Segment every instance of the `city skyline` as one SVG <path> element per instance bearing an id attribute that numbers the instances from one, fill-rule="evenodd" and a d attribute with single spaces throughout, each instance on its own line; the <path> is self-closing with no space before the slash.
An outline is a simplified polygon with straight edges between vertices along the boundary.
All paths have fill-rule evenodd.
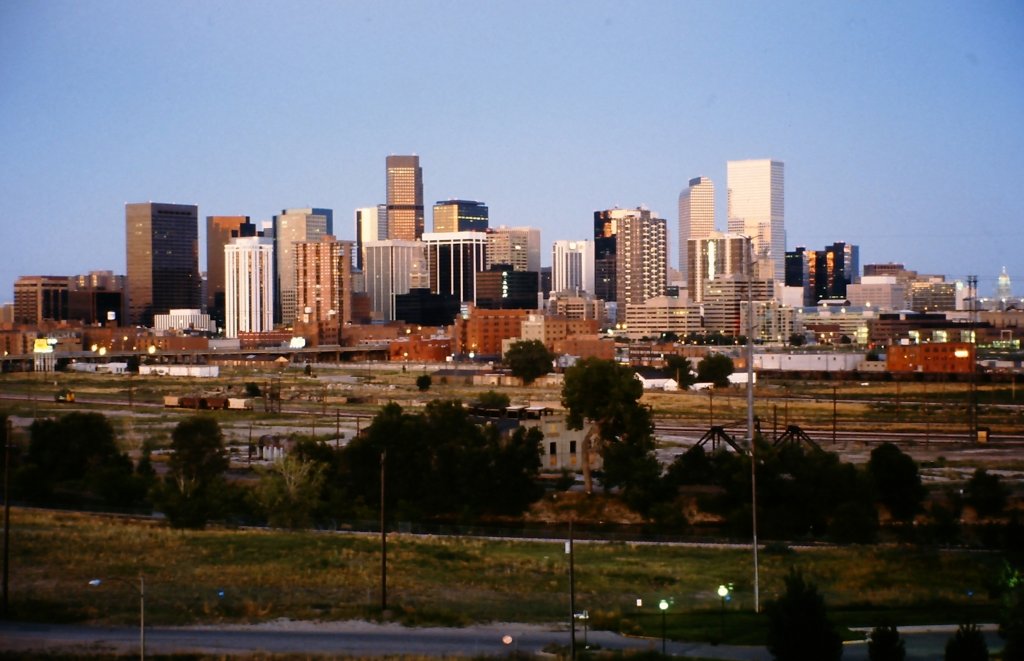
<path id="1" fill-rule="evenodd" d="M 332 208 L 338 215 L 337 238 L 354 239 L 353 210 L 387 203 L 381 160 L 393 154 L 419 154 L 425 200 L 470 199 L 487 203 L 493 225 L 539 227 L 545 265 L 554 240 L 587 240 L 594 210 L 644 205 L 668 221 L 671 266 L 679 263 L 676 198 L 691 178 L 705 176 L 715 182 L 716 231 L 726 230 L 727 161 L 768 158 L 786 163 L 786 249 L 845 241 L 860 246 L 862 263 L 902 262 L 910 269 L 957 278 L 978 275 L 981 295 L 993 295 L 1003 266 L 1015 282 L 1024 277 L 1019 202 L 1012 193 L 1022 176 L 1024 84 L 1017 73 L 1024 62 L 1024 9 L 1012 3 L 937 7 L 927 3 L 864 3 L 809 8 L 800 3 L 719 7 L 685 3 L 597 3 L 574 7 L 498 2 L 487 6 L 317 5 L 298 11 L 269 2 L 240 7 L 152 5 L 112 2 L 87 7 L 55 2 L 0 8 L 11 37 L 0 45 L 0 135 L 7 147 L 0 157 L 0 191 L 9 209 L 0 228 L 5 260 L 0 260 L 0 300 L 8 302 L 19 275 L 74 275 L 102 269 L 125 273 L 123 204 L 143 200 L 197 205 L 201 216 L 248 216 L 258 224 L 283 208 Z M 472 54 L 438 36 L 487 33 L 487 47 Z M 641 34 L 643 46 L 604 51 L 591 46 L 627 33 Z M 608 104 L 609 91 L 628 89 L 646 95 L 643 104 Z M 265 34 L 302 39 L 310 48 L 284 52 Z M 389 104 L 385 91 L 402 88 L 413 104 Z M 386 33 L 394 49 L 372 48 Z"/>

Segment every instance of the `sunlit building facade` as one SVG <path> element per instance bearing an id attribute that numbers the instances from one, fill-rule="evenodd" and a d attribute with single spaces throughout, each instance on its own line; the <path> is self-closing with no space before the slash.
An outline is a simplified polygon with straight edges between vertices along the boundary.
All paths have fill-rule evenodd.
<path id="1" fill-rule="evenodd" d="M 147 203 L 126 203 L 126 242 L 129 324 L 151 326 L 156 313 L 166 313 L 171 309 L 199 309 L 201 305 L 201 292 L 202 282 L 198 264 L 198 207 L 194 205 Z"/>
<path id="2" fill-rule="evenodd" d="M 688 241 L 709 238 L 715 230 L 714 183 L 707 177 L 701 176 L 689 180 L 687 188 L 680 193 L 678 202 L 679 224 L 679 268 L 683 283 L 689 283 L 689 264 Z"/>
<path id="3" fill-rule="evenodd" d="M 782 282 L 785 275 L 785 255 L 786 247 L 784 193 L 784 166 L 782 162 L 768 159 L 727 161 L 728 209 L 728 233 L 751 236 L 757 267 L 756 276 Z"/>
<path id="4" fill-rule="evenodd" d="M 418 155 L 393 155 L 386 158 L 387 180 L 386 189 L 387 225 L 387 239 L 400 240 L 419 240 L 424 232 L 424 206 L 422 173 Z"/>
<path id="5" fill-rule="evenodd" d="M 304 208 L 300 209 L 285 209 L 273 219 L 273 233 L 275 264 L 275 321 L 288 325 L 294 322 L 296 315 L 296 289 L 295 244 L 301 242 L 318 241 L 322 237 L 332 233 L 332 211 L 327 209 Z"/>
<path id="6" fill-rule="evenodd" d="M 487 231 L 489 222 L 489 209 L 484 203 L 478 201 L 453 199 L 445 201 L 438 201 L 433 208 L 433 232 Z"/>
<path id="7" fill-rule="evenodd" d="M 357 268 L 362 271 L 364 262 L 364 246 L 367 242 L 387 240 L 388 236 L 387 205 L 378 205 L 373 207 L 359 208 L 355 210 L 356 261 Z"/>
<path id="8" fill-rule="evenodd" d="M 556 292 L 571 292 L 577 294 L 585 292 L 593 295 L 595 282 L 595 257 L 593 241 L 580 241 L 558 240 L 553 243 L 552 258 L 552 282 L 551 291 Z"/>
<path id="9" fill-rule="evenodd" d="M 233 339 L 246 332 L 265 332 L 273 330 L 273 295 L 274 245 L 272 239 L 261 237 L 238 237 L 224 247 L 225 295 L 225 336 Z"/>

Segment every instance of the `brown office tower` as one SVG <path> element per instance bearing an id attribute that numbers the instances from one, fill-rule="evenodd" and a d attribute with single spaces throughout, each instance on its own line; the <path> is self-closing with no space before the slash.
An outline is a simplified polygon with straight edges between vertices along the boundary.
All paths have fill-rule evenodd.
<path id="1" fill-rule="evenodd" d="M 419 156 L 388 156 L 386 160 L 387 174 L 387 207 L 388 239 L 419 240 L 424 232 L 424 212 L 422 171 L 419 164 Z"/>
<path id="2" fill-rule="evenodd" d="M 130 324 L 152 326 L 154 314 L 166 314 L 172 309 L 199 309 L 201 304 L 201 278 L 198 266 L 198 208 L 194 205 L 186 205 L 151 203 L 126 204 L 126 239 L 128 294 L 128 319 Z"/>
<path id="3" fill-rule="evenodd" d="M 352 291 L 353 241 L 338 241 L 334 236 L 324 235 L 317 241 L 298 242 L 294 244 L 296 269 L 296 307 L 295 330 L 299 331 L 316 345 L 339 343 L 340 329 L 352 321 Z"/>

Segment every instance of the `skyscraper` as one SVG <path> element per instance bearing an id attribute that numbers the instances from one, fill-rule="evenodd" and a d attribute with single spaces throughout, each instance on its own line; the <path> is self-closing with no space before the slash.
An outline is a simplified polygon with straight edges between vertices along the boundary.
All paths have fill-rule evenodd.
<path id="1" fill-rule="evenodd" d="M 701 176 L 689 180 L 688 187 L 681 192 L 678 200 L 679 222 L 679 267 L 683 283 L 689 283 L 688 241 L 692 239 L 704 239 L 710 237 L 715 229 L 714 184 L 708 177 Z"/>
<path id="2" fill-rule="evenodd" d="M 386 157 L 387 179 L 387 201 L 388 239 L 419 240 L 424 232 L 424 212 L 422 171 L 419 164 L 419 157 L 415 155 L 395 155 Z"/>
<path id="3" fill-rule="evenodd" d="M 275 267 L 275 320 L 286 325 L 293 323 L 296 311 L 296 285 L 294 243 L 319 240 L 322 236 L 331 234 L 331 211 L 326 209 L 303 208 L 301 209 L 285 209 L 273 219 L 273 232 Z"/>
<path id="4" fill-rule="evenodd" d="M 511 266 L 514 271 L 525 271 L 540 272 L 540 229 L 531 227 L 500 227 L 487 230 L 487 268 L 493 265 L 504 265 Z"/>
<path id="5" fill-rule="evenodd" d="M 386 240 L 388 237 L 387 206 L 382 204 L 374 207 L 359 208 L 355 210 L 356 262 L 357 268 L 362 270 L 364 261 L 364 245 L 368 242 Z"/>
<path id="6" fill-rule="evenodd" d="M 395 319 L 395 296 L 409 293 L 411 288 L 418 288 L 427 283 L 421 281 L 425 272 L 426 248 L 423 242 L 413 241 L 386 240 L 367 242 L 364 246 L 365 259 L 363 272 L 366 292 L 370 297 L 373 320 L 391 321 Z"/>
<path id="7" fill-rule="evenodd" d="M 201 278 L 198 265 L 198 208 L 194 205 L 147 203 L 126 203 L 126 243 L 129 323 L 152 326 L 154 314 L 166 314 L 172 309 L 199 309 L 201 305 Z"/>
<path id="8" fill-rule="evenodd" d="M 257 236 L 255 224 L 251 223 L 249 216 L 206 216 L 207 273 L 206 304 L 207 311 L 213 321 L 220 327 L 224 327 L 225 319 L 225 279 L 224 270 L 225 246 L 234 238 Z"/>
<path id="9" fill-rule="evenodd" d="M 438 201 L 433 208 L 433 232 L 484 231 L 488 230 L 489 216 L 489 211 L 487 206 L 478 201 L 453 199 L 445 201 Z"/>
<path id="10" fill-rule="evenodd" d="M 236 237 L 224 246 L 225 304 L 225 336 L 233 339 L 243 332 L 265 332 L 273 329 L 273 292 L 274 248 L 272 239 L 261 237 Z"/>
<path id="11" fill-rule="evenodd" d="M 22 324 L 39 325 L 46 321 L 67 321 L 69 317 L 69 278 L 65 276 L 20 276 L 14 284 L 14 322 Z"/>
<path id="12" fill-rule="evenodd" d="M 688 285 L 689 299 L 692 304 L 704 301 L 706 297 L 707 283 L 712 280 L 730 275 L 743 275 L 747 273 L 747 264 L 749 259 L 747 255 L 747 237 L 741 235 L 713 232 L 707 237 L 689 240 L 687 247 L 688 260 L 690 264 Z"/>
<path id="13" fill-rule="evenodd" d="M 665 295 L 667 283 L 667 222 L 647 209 L 638 208 L 619 218 L 617 222 L 616 243 L 616 300 L 619 320 L 624 320 L 627 305 L 643 303 L 652 297 Z"/>
<path id="14" fill-rule="evenodd" d="M 784 163 L 769 159 L 727 161 L 728 207 L 728 232 L 751 237 L 757 268 L 756 277 L 763 279 L 770 278 L 782 283 L 785 275 L 785 254 Z"/>
<path id="15" fill-rule="evenodd" d="M 595 254 L 593 241 L 574 241 L 558 240 L 553 243 L 552 268 L 552 291 L 557 292 L 594 293 L 595 279 Z"/>
<path id="16" fill-rule="evenodd" d="M 334 332 L 330 334 L 337 338 L 337 329 L 352 321 L 352 265 L 353 241 L 338 241 L 333 235 L 324 235 L 316 241 L 298 242 L 294 245 L 296 264 L 296 321 L 316 325 L 320 330 L 320 337 L 326 327 L 334 327 Z"/>
<path id="17" fill-rule="evenodd" d="M 422 236 L 427 252 L 427 264 L 431 292 L 438 294 L 454 295 L 461 302 L 476 302 L 476 274 L 486 268 L 487 235 L 480 232 L 445 232 L 443 233 L 427 233 Z"/>

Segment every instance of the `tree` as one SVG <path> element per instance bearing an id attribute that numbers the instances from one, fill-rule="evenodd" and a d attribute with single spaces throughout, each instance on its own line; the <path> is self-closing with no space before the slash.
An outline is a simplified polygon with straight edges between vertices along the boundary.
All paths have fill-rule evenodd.
<path id="1" fill-rule="evenodd" d="M 169 469 L 160 496 L 161 504 L 173 527 L 203 528 L 211 515 L 219 510 L 219 500 L 223 496 L 224 476 L 229 464 L 224 445 L 223 434 L 216 420 L 208 416 L 194 416 L 179 423 L 172 432 L 171 455 L 168 464 Z"/>
<path id="2" fill-rule="evenodd" d="M 665 357 L 666 366 L 664 372 L 671 378 L 675 379 L 681 389 L 689 389 L 696 381 L 696 377 L 692 369 L 690 361 L 685 357 L 678 355 L 670 355 Z"/>
<path id="3" fill-rule="evenodd" d="M 806 338 L 804 334 L 800 333 L 792 333 L 789 337 L 789 343 L 791 346 L 798 347 L 802 346 L 806 344 Z"/>
<path id="4" fill-rule="evenodd" d="M 697 375 L 698 382 L 711 382 L 717 387 L 725 387 L 729 385 L 728 376 L 732 374 L 734 370 L 733 360 L 724 354 L 709 354 L 698 364 Z"/>
<path id="5" fill-rule="evenodd" d="M 302 528 L 310 526 L 320 497 L 326 466 L 322 463 L 297 456 L 290 455 L 273 464 L 269 469 L 260 470 L 260 482 L 257 491 L 259 500 L 267 515 L 270 526 L 290 528 Z"/>
<path id="6" fill-rule="evenodd" d="M 887 507 L 895 520 L 906 521 L 911 520 L 920 510 L 922 501 L 925 494 L 916 462 L 892 443 L 887 442 L 872 450 L 867 467 L 868 475 L 874 491 L 875 497 Z"/>
<path id="7" fill-rule="evenodd" d="M 769 621 L 768 638 L 768 650 L 777 661 L 838 661 L 842 655 L 842 641 L 834 626 L 828 619 L 824 600 L 815 587 L 805 581 L 801 573 L 791 570 L 785 581 L 786 592 L 781 598 L 766 603 L 766 612 Z"/>
<path id="8" fill-rule="evenodd" d="M 555 357 L 540 340 L 536 340 L 514 342 L 505 353 L 503 361 L 510 369 L 513 375 L 522 379 L 525 384 L 530 384 L 537 378 L 550 372 Z"/>
<path id="9" fill-rule="evenodd" d="M 989 657 L 987 645 L 980 629 L 975 624 L 961 624 L 954 635 L 946 643 L 944 661 L 987 661 Z"/>
<path id="10" fill-rule="evenodd" d="M 1005 641 L 1001 657 L 1005 661 L 1024 661 L 1024 573 L 1006 562 L 1001 579 L 1001 596 L 1002 606 L 1000 614 L 999 634 Z"/>
<path id="11" fill-rule="evenodd" d="M 585 491 L 592 494 L 592 479 L 590 467 L 590 451 L 596 441 L 605 456 L 605 469 L 614 468 L 603 451 L 612 444 L 623 444 L 612 452 L 616 461 L 627 459 L 636 466 L 646 462 L 645 457 L 653 455 L 654 444 L 653 427 L 649 410 L 638 402 L 643 394 L 642 384 L 634 376 L 632 370 L 613 361 L 587 357 L 565 371 L 561 401 L 568 411 L 567 422 L 571 429 L 582 429 L 585 422 L 589 421 L 590 426 L 581 444 Z"/>
<path id="12" fill-rule="evenodd" d="M 998 475 L 989 474 L 984 468 L 977 468 L 965 487 L 965 500 L 967 504 L 973 507 L 979 517 L 998 516 L 1004 511 L 1008 496 L 1008 490 L 1002 483 Z"/>
<path id="13" fill-rule="evenodd" d="M 904 661 L 906 655 L 905 642 L 901 637 L 896 627 L 892 625 L 881 625 L 874 628 L 869 635 L 868 642 L 868 656 L 870 661 Z"/>
<path id="14" fill-rule="evenodd" d="M 507 394 L 498 392 L 493 390 L 489 390 L 480 394 L 476 402 L 480 408 L 492 410 L 503 410 L 507 408 L 511 402 L 510 398 Z"/>
<path id="15" fill-rule="evenodd" d="M 430 376 L 426 374 L 424 374 L 417 377 L 415 383 L 419 391 L 424 392 L 428 391 L 432 384 L 432 380 Z"/>

